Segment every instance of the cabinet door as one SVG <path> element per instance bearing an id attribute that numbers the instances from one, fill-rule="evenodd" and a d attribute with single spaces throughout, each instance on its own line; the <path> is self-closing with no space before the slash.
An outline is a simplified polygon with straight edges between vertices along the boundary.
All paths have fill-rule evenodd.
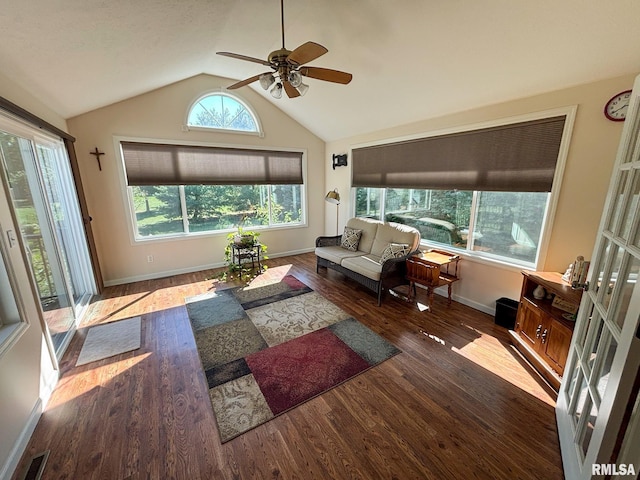
<path id="1" fill-rule="evenodd" d="M 517 330 L 522 338 L 535 348 L 541 335 L 543 326 L 543 319 L 541 314 L 536 307 L 530 304 L 527 300 L 523 298 L 518 313 L 518 321 Z"/>
<path id="2" fill-rule="evenodd" d="M 571 330 L 554 320 L 550 320 L 548 328 L 544 330 L 541 337 L 542 343 L 543 356 L 549 365 L 559 374 L 563 374 L 571 340 L 572 334 Z"/>

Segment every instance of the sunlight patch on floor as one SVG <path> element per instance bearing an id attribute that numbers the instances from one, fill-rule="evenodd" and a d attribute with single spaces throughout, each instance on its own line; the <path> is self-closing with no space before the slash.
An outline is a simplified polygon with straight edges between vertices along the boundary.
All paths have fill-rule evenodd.
<path id="1" fill-rule="evenodd" d="M 270 268 L 258 276 L 253 279 L 244 289 L 250 289 L 257 288 L 262 286 L 271 284 L 278 283 L 285 277 L 290 274 L 290 271 L 293 267 L 292 263 L 287 265 L 284 265 Z"/>
<path id="2" fill-rule="evenodd" d="M 489 352 L 484 348 L 478 347 L 475 340 L 460 348 L 452 347 L 452 351 L 459 354 L 505 381 L 535 397 L 555 409 L 556 399 L 551 396 L 545 388 L 537 383 L 537 375 L 532 366 L 528 368 L 522 365 L 516 358 L 517 353 L 512 347 L 506 346 L 497 339 L 489 335 L 480 334 L 484 341 L 490 343 L 494 349 Z M 477 356 L 483 356 L 482 362 L 477 361 Z"/>
<path id="3" fill-rule="evenodd" d="M 57 386 L 54 394 L 49 401 L 44 411 L 48 411 L 75 399 L 97 388 L 103 387 L 113 380 L 119 375 L 151 356 L 153 352 L 147 352 L 142 354 L 120 360 L 114 360 L 115 356 L 104 360 L 108 363 L 101 364 L 102 361 L 98 361 L 78 367 L 78 373 L 70 374 L 62 378 Z M 93 363 L 97 366 L 92 367 Z"/>
<path id="4" fill-rule="evenodd" d="M 419 302 L 417 302 L 417 306 L 419 310 L 419 311 L 423 312 L 424 311 L 430 311 L 430 309 L 428 305 L 425 305 Z"/>
<path id="5" fill-rule="evenodd" d="M 531 378 L 537 376 L 532 366 L 530 370 L 523 366 L 516 358 L 517 353 L 491 335 L 485 334 L 473 327 L 465 324 L 460 324 L 474 331 L 478 338 L 459 348 L 452 345 L 447 345 L 446 341 L 438 336 L 423 330 L 419 332 L 433 342 L 447 348 L 495 375 L 505 381 L 537 398 L 550 406 L 555 408 L 556 401 L 543 386 L 539 385 Z M 481 339 L 484 346 L 479 346 L 478 340 Z M 492 347 L 489 351 L 486 347 L 487 343 Z"/>
<path id="6" fill-rule="evenodd" d="M 438 337 L 422 330 L 420 332 L 428 338 L 444 346 L 445 345 L 445 341 Z"/>

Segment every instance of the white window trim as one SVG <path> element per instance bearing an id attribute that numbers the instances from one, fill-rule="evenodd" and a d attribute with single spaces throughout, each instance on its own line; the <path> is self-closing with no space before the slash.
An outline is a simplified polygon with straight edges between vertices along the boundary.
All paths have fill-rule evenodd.
<path id="1" fill-rule="evenodd" d="M 195 142 L 137 137 L 113 136 L 114 150 L 119 158 L 117 164 L 118 175 L 120 180 L 121 194 L 128 217 L 127 225 L 130 243 L 133 246 L 145 243 L 155 243 L 181 241 L 201 237 L 208 237 L 225 236 L 231 232 L 235 231 L 235 228 L 221 230 L 202 232 L 179 233 L 154 237 L 141 237 L 137 235 L 135 221 L 135 212 L 129 188 L 127 184 L 124 157 L 121 146 L 121 142 L 132 142 L 165 144 L 169 143 L 177 145 L 214 147 L 253 150 L 262 150 L 269 149 L 302 153 L 302 166 L 303 182 L 300 186 L 302 218 L 301 222 L 293 224 L 276 224 L 268 226 L 259 226 L 251 227 L 252 230 L 261 231 L 267 231 L 308 227 L 307 176 L 307 149 L 272 146 L 254 146 L 238 144 L 227 144 L 204 142 Z"/>
<path id="2" fill-rule="evenodd" d="M 29 320 L 21 293 L 17 287 L 18 282 L 9 257 L 8 247 L 5 240 L 5 234 L 0 243 L 0 259 L 4 264 L 5 269 L 8 279 L 10 292 L 6 292 L 13 297 L 19 320 L 10 322 L 4 323 L 2 318 L 0 318 L 0 358 L 14 346 L 29 327 Z M 18 240 L 16 237 L 16 243 L 13 248 L 18 248 Z M 18 235 L 15 229 L 13 234 Z M 6 228 L 7 224 L 2 226 Z"/>
<path id="3" fill-rule="evenodd" d="M 566 116 L 565 124 L 559 150 L 553 182 L 547 209 L 543 218 L 541 238 L 536 260 L 533 266 L 524 266 L 505 257 L 494 259 L 482 254 L 466 249 L 455 248 L 456 253 L 460 252 L 466 257 L 473 260 L 491 265 L 500 265 L 512 268 L 531 270 L 539 270 L 546 260 L 551 236 L 551 227 L 554 222 L 573 129 L 578 105 L 571 105 L 552 109 L 483 122 L 446 128 L 438 130 L 391 138 L 352 145 L 350 149 L 350 155 L 353 156 L 353 149 L 406 141 L 458 133 L 558 116 L 562 115 Z M 351 216 L 355 216 L 355 188 L 351 186 L 351 205 L 350 210 Z M 442 248 L 441 244 L 423 241 L 424 245 Z"/>
<path id="4" fill-rule="evenodd" d="M 232 94 L 221 88 L 217 88 L 208 91 L 198 96 L 190 103 L 186 113 L 184 122 L 182 126 L 182 131 L 186 132 L 193 131 L 197 131 L 223 133 L 229 133 L 254 136 L 264 138 L 264 131 L 259 117 L 257 113 L 249 103 L 239 95 L 235 93 Z M 201 126 L 189 125 L 188 120 L 192 109 L 199 101 L 206 97 L 217 94 L 225 96 L 233 99 L 245 107 L 252 117 L 258 129 L 257 132 Z"/>

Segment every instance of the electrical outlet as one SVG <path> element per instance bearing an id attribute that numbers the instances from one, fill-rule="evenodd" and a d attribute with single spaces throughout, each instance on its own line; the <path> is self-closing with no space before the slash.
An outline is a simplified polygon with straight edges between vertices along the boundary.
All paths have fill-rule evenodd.
<path id="1" fill-rule="evenodd" d="M 154 260 L 153 255 L 148 255 L 147 258 L 148 263 L 152 263 Z"/>

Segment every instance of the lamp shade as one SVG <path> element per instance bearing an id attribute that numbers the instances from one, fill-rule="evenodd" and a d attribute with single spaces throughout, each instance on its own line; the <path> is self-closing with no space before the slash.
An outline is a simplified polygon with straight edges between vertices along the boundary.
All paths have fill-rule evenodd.
<path id="1" fill-rule="evenodd" d="M 326 196 L 325 195 L 325 200 L 330 203 L 337 204 L 341 203 L 340 202 L 340 196 L 336 188 L 333 190 L 328 192 Z"/>
<path id="2" fill-rule="evenodd" d="M 274 76 L 270 73 L 265 73 L 260 76 L 259 80 L 261 85 L 263 89 L 268 90 L 274 82 L 275 80 Z"/>
<path id="3" fill-rule="evenodd" d="M 281 83 L 276 83 L 274 87 L 272 88 L 270 92 L 273 98 L 280 99 L 282 96 L 283 87 Z"/>
<path id="4" fill-rule="evenodd" d="M 302 81 L 302 76 L 300 72 L 295 70 L 294 70 L 290 72 L 288 76 L 288 80 L 293 87 L 298 87 L 301 85 Z"/>

